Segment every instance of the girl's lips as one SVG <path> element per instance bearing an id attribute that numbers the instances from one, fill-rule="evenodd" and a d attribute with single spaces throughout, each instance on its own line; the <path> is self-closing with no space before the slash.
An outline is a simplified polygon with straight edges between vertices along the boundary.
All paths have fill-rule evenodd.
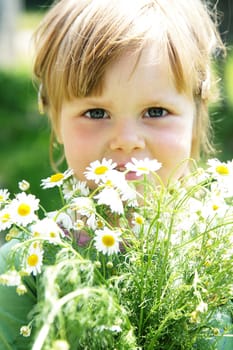
<path id="1" fill-rule="evenodd" d="M 132 181 L 133 180 L 139 180 L 140 178 L 140 176 L 138 176 L 137 177 L 136 172 L 130 171 L 131 172 L 127 172 L 125 176 L 126 180 Z"/>
<path id="2" fill-rule="evenodd" d="M 140 176 L 136 176 L 136 172 L 132 171 L 130 171 L 125 174 L 125 179 L 131 181 L 135 180 L 139 180 L 140 178 Z M 125 163 L 118 164 L 116 168 L 114 169 L 120 172 L 125 172 L 127 170 L 126 167 L 127 162 Z"/>

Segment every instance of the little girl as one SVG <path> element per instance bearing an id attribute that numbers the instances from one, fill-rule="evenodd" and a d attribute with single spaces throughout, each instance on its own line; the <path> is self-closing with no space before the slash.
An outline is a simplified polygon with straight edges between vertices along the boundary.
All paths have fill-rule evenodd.
<path id="1" fill-rule="evenodd" d="M 48 14 L 36 34 L 36 52 L 34 71 L 40 83 L 40 105 L 50 116 L 53 131 L 59 143 L 63 144 L 68 165 L 74 170 L 77 177 L 82 179 L 84 170 L 91 161 L 105 157 L 114 159 L 121 169 L 132 156 L 141 159 L 145 157 L 158 159 L 163 165 L 160 175 L 165 182 L 180 162 L 189 157 L 198 158 L 201 152 L 205 153 L 211 151 L 208 111 L 208 104 L 211 100 L 211 84 L 212 77 L 210 73 L 211 57 L 224 48 L 217 32 L 208 14 L 206 6 L 199 1 L 177 1 L 173 4 L 165 1 L 136 1 L 132 2 L 103 0 L 86 2 L 60 1 Z M 176 172 L 178 178 L 188 169 L 186 164 Z"/>
<path id="2" fill-rule="evenodd" d="M 211 128 L 208 113 L 208 105 L 213 99 L 211 64 L 212 60 L 224 47 L 206 4 L 198 0 L 78 0 L 62 0 L 57 2 L 46 15 L 35 35 L 35 45 L 36 51 L 34 67 L 34 73 L 39 85 L 39 105 L 41 112 L 48 113 L 52 127 L 52 132 L 58 142 L 62 145 L 67 163 L 79 180 L 84 180 L 84 172 L 88 165 L 95 160 L 111 159 L 115 162 L 117 171 L 124 171 L 128 162 L 133 158 L 139 160 L 147 158 L 156 159 L 164 165 L 157 171 L 165 185 L 171 177 L 179 179 L 189 171 L 189 162 L 184 159 L 196 159 L 213 151 L 210 138 Z M 0 286 L 0 346 L 2 350 L 25 350 L 31 348 L 26 338 L 21 337 L 18 329 L 30 319 L 29 312 L 36 303 L 35 290 L 19 298 L 12 288 Z M 0 272 L 4 271 L 9 247 L 8 243 L 1 249 L 0 262 Z M 219 342 L 219 350 L 230 350 L 233 346 L 233 342 L 230 337 L 227 343 Z M 127 180 L 135 180 L 136 176 L 134 172 L 128 172 Z M 90 179 L 88 187 L 93 188 L 94 184 Z"/>

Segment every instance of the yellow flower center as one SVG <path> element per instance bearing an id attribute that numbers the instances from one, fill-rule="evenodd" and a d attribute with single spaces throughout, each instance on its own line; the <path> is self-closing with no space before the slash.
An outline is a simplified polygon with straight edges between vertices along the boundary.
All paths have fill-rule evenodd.
<path id="1" fill-rule="evenodd" d="M 229 170 L 227 166 L 223 165 L 220 165 L 216 167 L 216 172 L 221 175 L 229 175 Z"/>
<path id="2" fill-rule="evenodd" d="M 140 225 L 144 224 L 144 218 L 139 216 L 135 218 L 135 222 Z"/>
<path id="3" fill-rule="evenodd" d="M 77 230 L 81 230 L 84 226 L 84 222 L 81 220 L 77 220 L 75 224 L 75 226 Z"/>
<path id="4" fill-rule="evenodd" d="M 98 229 L 99 227 L 99 229 L 104 227 L 104 225 L 102 221 L 101 220 L 97 220 L 97 224 L 96 222 Z"/>
<path id="5" fill-rule="evenodd" d="M 39 242 L 33 242 L 32 246 L 33 246 L 34 249 L 37 249 L 39 246 Z"/>
<path id="6" fill-rule="evenodd" d="M 32 267 L 37 265 L 39 261 L 39 258 L 37 254 L 30 254 L 32 255 L 28 256 L 27 261 L 28 265 L 31 266 L 32 266 Z"/>
<path id="7" fill-rule="evenodd" d="M 218 210 L 219 208 L 220 207 L 216 204 L 212 204 L 214 205 L 212 207 L 214 211 Z"/>
<path id="8" fill-rule="evenodd" d="M 40 237 L 41 234 L 37 231 L 34 231 L 33 233 L 33 237 Z"/>
<path id="9" fill-rule="evenodd" d="M 148 168 L 146 167 L 138 167 L 138 169 L 139 171 L 148 172 Z"/>
<path id="10" fill-rule="evenodd" d="M 100 166 L 96 168 L 95 167 L 94 173 L 97 175 L 101 175 L 105 174 L 108 170 L 108 167 L 104 166 Z"/>
<path id="11" fill-rule="evenodd" d="M 1 218 L 1 222 L 4 223 L 8 222 L 10 219 L 10 214 L 9 213 L 5 213 Z"/>
<path id="12" fill-rule="evenodd" d="M 111 235 L 107 235 L 107 234 L 102 237 L 102 242 L 106 247 L 110 247 L 114 245 L 115 241 L 115 238 Z"/>
<path id="13" fill-rule="evenodd" d="M 50 232 L 49 235 L 51 238 L 56 238 L 56 236 L 57 236 L 55 232 Z"/>
<path id="14" fill-rule="evenodd" d="M 61 173 L 59 173 L 52 175 L 50 178 L 50 182 L 57 182 L 61 181 L 64 177 L 65 176 Z"/>
<path id="15" fill-rule="evenodd" d="M 1 203 L 4 199 L 4 198 L 1 194 L 0 196 L 0 201 Z"/>
<path id="16" fill-rule="evenodd" d="M 18 214 L 21 216 L 26 216 L 30 213 L 31 209 L 29 205 L 24 203 L 23 203 L 19 205 L 18 210 Z"/>

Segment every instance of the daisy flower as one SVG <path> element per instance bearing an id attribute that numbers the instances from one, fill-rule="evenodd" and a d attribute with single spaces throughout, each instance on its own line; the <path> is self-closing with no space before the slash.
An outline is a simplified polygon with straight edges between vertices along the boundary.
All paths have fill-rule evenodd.
<path id="1" fill-rule="evenodd" d="M 18 225 L 26 226 L 30 223 L 31 223 L 37 218 L 35 214 L 35 211 L 39 209 L 39 199 L 37 199 L 34 195 L 28 194 L 28 195 L 24 192 L 16 195 L 15 200 L 14 198 L 9 206 L 9 207 L 13 222 L 17 224 Z"/>
<path id="2" fill-rule="evenodd" d="M 228 198 L 233 196 L 233 181 L 230 179 L 232 178 L 228 178 L 224 180 L 223 181 L 219 180 L 211 183 L 211 192 L 213 193 L 217 193 L 215 194 L 221 196 L 224 198 Z"/>
<path id="3" fill-rule="evenodd" d="M 29 275 L 30 274 L 32 273 L 34 276 L 40 273 L 41 273 L 42 262 L 43 258 L 43 251 L 38 244 L 37 246 L 36 244 L 35 248 L 33 244 L 29 249 L 28 253 L 26 256 L 26 262 L 25 260 L 26 267 L 26 271 Z"/>
<path id="4" fill-rule="evenodd" d="M 75 178 L 70 178 L 68 182 L 67 180 L 63 185 L 62 191 L 65 200 L 68 201 L 73 197 L 76 195 L 87 196 L 89 195 L 89 188 L 87 187 L 87 183 L 84 181 L 79 181 Z"/>
<path id="5" fill-rule="evenodd" d="M 104 254 L 111 255 L 115 253 L 118 253 L 120 249 L 119 246 L 119 242 L 121 241 L 120 237 L 121 233 L 120 231 L 113 231 L 106 227 L 102 230 L 96 230 L 95 233 L 94 241 L 94 245 L 97 250 L 98 251 L 103 253 Z"/>
<path id="6" fill-rule="evenodd" d="M 11 211 L 9 210 L 9 206 L 6 207 L 2 210 L 0 212 L 0 231 L 2 231 L 10 228 L 12 224 L 13 224 L 12 219 Z"/>
<path id="7" fill-rule="evenodd" d="M 74 229 L 79 231 L 83 229 L 85 225 L 84 221 L 80 219 L 77 219 L 74 223 Z"/>
<path id="8" fill-rule="evenodd" d="M 145 221 L 145 218 L 141 215 L 137 213 L 134 213 L 133 216 L 134 217 L 132 222 L 134 225 L 138 225 L 140 226 L 144 225 Z"/>
<path id="9" fill-rule="evenodd" d="M 20 296 L 26 294 L 28 291 L 25 285 L 21 283 L 21 284 L 18 285 L 16 289 L 16 293 Z"/>
<path id="10" fill-rule="evenodd" d="M 104 157 L 103 159 L 100 163 L 99 159 L 91 163 L 89 167 L 88 166 L 85 173 L 84 171 L 84 174 L 88 180 L 93 180 L 97 184 L 101 181 L 105 181 L 107 174 L 114 169 L 117 165 L 118 164 L 114 163 L 113 162 L 111 159 L 107 160 Z"/>
<path id="11" fill-rule="evenodd" d="M 0 206 L 3 204 L 5 204 L 9 198 L 10 193 L 9 193 L 7 189 L 0 189 Z"/>
<path id="12" fill-rule="evenodd" d="M 47 218 L 41 219 L 43 220 L 38 221 L 33 225 L 31 227 L 32 236 L 36 238 L 37 237 L 41 237 L 46 239 L 51 243 L 58 243 L 64 235 L 63 231 L 61 229 L 53 219 Z"/>
<path id="13" fill-rule="evenodd" d="M 78 198 L 74 198 L 72 204 L 73 202 L 73 208 L 80 214 L 86 216 L 90 216 L 94 211 L 95 213 L 95 208 L 93 200 L 89 198 L 85 197 L 76 197 Z"/>
<path id="14" fill-rule="evenodd" d="M 217 159 L 209 159 L 208 162 L 209 168 L 206 170 L 210 173 L 217 179 L 220 179 L 229 178 L 233 179 L 233 161 L 223 162 Z"/>
<path id="15" fill-rule="evenodd" d="M 144 226 L 145 222 L 145 218 L 141 215 L 137 213 L 133 213 L 133 217 L 132 224 L 133 225 L 132 229 L 134 233 L 138 234 L 142 231 L 141 230 Z"/>
<path id="16" fill-rule="evenodd" d="M 137 177 L 145 174 L 150 174 L 148 173 L 153 172 L 159 170 L 161 167 L 161 163 L 160 163 L 156 160 L 155 159 L 151 160 L 148 158 L 143 159 L 145 160 L 137 160 L 136 158 L 132 158 L 132 162 L 128 162 L 126 165 L 126 168 L 128 172 L 135 172 Z"/>
<path id="17" fill-rule="evenodd" d="M 184 231 L 189 232 L 194 225 L 198 225 L 201 232 L 201 229 L 202 223 L 199 222 L 200 216 L 202 222 L 202 216 L 201 214 L 203 210 L 203 202 L 200 200 L 190 197 L 187 201 L 186 205 L 184 206 L 183 210 L 177 211 L 177 213 L 175 221 L 175 231 L 179 232 Z M 182 193 L 182 197 L 186 196 L 185 195 L 185 190 L 183 195 Z M 181 194 L 183 191 L 179 193 Z"/>
<path id="18" fill-rule="evenodd" d="M 61 227 L 68 230 L 72 229 L 73 225 L 72 219 L 70 214 L 69 216 L 66 212 L 52 211 L 54 212 L 51 212 L 47 213 L 47 217 L 51 219 L 56 222 L 59 226 L 60 227 Z"/>
<path id="19" fill-rule="evenodd" d="M 87 218 L 87 225 L 94 229 L 95 229 L 96 225 L 96 212 L 93 200 L 89 198 L 85 197 L 77 197 L 79 198 L 74 198 L 72 203 L 73 205 L 73 209 L 77 211 L 77 213 L 81 215 L 82 216 L 86 216 Z"/>
<path id="20" fill-rule="evenodd" d="M 63 173 L 58 173 L 54 174 L 49 177 L 45 179 L 42 179 L 41 183 L 41 187 L 44 189 L 56 187 L 56 186 L 60 187 L 66 179 L 67 179 L 73 175 L 73 171 L 72 169 L 68 169 Z"/>
<path id="21" fill-rule="evenodd" d="M 109 206 L 112 212 L 115 212 L 119 214 L 123 214 L 124 213 L 124 209 L 122 201 L 120 194 L 118 190 L 111 187 L 105 187 L 102 191 L 97 194 L 94 198 L 97 199 L 98 204 L 103 204 Z"/>
<path id="22" fill-rule="evenodd" d="M 12 270 L 0 275 L 0 283 L 1 285 L 12 286 L 18 286 L 21 282 L 21 278 L 19 274 L 16 270 Z"/>
<path id="23" fill-rule="evenodd" d="M 205 218 L 212 218 L 213 216 L 224 217 L 226 214 L 228 207 L 228 206 L 223 198 L 214 194 L 211 194 L 209 198 L 207 198 L 207 200 L 205 204 L 203 206 L 201 215 Z"/>
<path id="24" fill-rule="evenodd" d="M 21 327 L 20 330 L 20 334 L 25 337 L 29 337 L 31 334 L 31 327 L 26 325 L 25 325 Z"/>

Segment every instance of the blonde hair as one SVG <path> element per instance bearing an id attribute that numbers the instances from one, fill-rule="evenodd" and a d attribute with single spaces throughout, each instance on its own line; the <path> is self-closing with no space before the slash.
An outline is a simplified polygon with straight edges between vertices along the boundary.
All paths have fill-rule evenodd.
<path id="1" fill-rule="evenodd" d="M 60 109 L 63 101 L 100 93 L 105 71 L 109 65 L 127 51 L 134 51 L 140 54 L 146 45 L 154 46 L 159 53 L 162 60 L 166 62 L 179 92 L 193 95 L 196 105 L 196 120 L 194 140 L 192 148 L 192 156 L 197 159 L 202 151 L 206 153 L 211 150 L 210 133 L 211 128 L 208 113 L 208 104 L 211 99 L 209 91 L 211 59 L 218 51 L 224 51 L 224 46 L 206 5 L 199 0 L 73 0 L 61 0 L 56 3 L 47 14 L 35 34 L 35 46 L 36 50 L 34 68 L 34 73 L 41 86 L 41 98 L 52 122 L 52 129 L 56 133 L 59 122 Z"/>

